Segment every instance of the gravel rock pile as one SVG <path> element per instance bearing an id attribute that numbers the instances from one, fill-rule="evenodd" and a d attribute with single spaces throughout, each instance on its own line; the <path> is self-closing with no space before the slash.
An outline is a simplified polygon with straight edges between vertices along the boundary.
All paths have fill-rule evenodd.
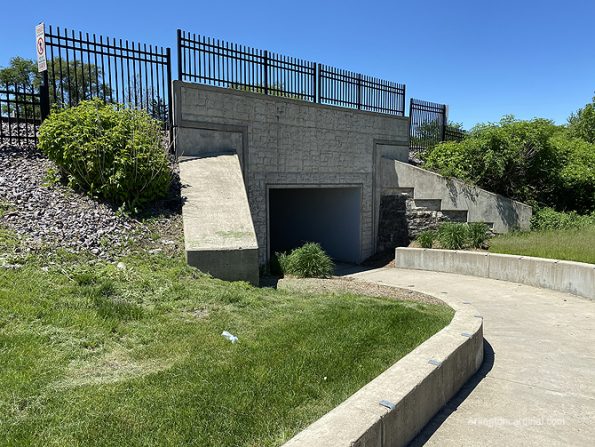
<path id="1" fill-rule="evenodd" d="M 149 251 L 170 250 L 178 246 L 181 233 L 179 182 L 175 182 L 173 194 L 175 198 L 157 205 L 149 211 L 149 225 L 140 220 L 121 215 L 110 204 L 102 203 L 59 184 L 48 185 L 48 170 L 56 167 L 36 149 L 24 146 L 18 147 L 5 145 L 0 147 L 0 225 L 6 225 L 24 237 L 28 251 L 46 247 L 60 247 L 75 253 L 85 250 L 101 258 L 112 259 L 127 254 L 134 243 L 140 243 Z"/>

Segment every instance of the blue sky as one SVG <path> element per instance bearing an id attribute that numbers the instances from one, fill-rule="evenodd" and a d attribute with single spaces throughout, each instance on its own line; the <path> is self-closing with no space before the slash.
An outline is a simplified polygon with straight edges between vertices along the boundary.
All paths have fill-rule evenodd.
<path id="1" fill-rule="evenodd" d="M 259 1 L 253 0 L 141 2 L 104 0 L 99 2 L 30 0 L 25 2 L 4 1 L 1 10 L 4 17 L 0 29 L 0 66 L 6 66 L 13 55 L 34 56 L 34 25 L 41 21 L 78 30 L 175 48 L 175 36 L 177 28 L 356 71 L 407 84 L 407 96 L 449 104 L 451 121 L 462 122 L 467 129 L 478 122 L 496 121 L 506 114 L 513 114 L 519 118 L 545 117 L 564 124 L 569 113 L 589 102 L 595 91 L 595 0 L 552 1 L 548 0 L 490 0 L 360 1 L 342 0 Z"/>

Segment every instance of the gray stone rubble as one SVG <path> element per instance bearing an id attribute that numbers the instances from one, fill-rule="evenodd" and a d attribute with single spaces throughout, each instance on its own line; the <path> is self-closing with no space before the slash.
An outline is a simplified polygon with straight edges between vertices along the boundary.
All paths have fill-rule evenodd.
<path id="1" fill-rule="evenodd" d="M 147 248 L 156 253 L 169 246 L 177 244 L 176 235 L 180 220 L 180 204 L 171 201 L 160 204 L 150 211 L 155 218 L 151 220 L 151 225 L 163 225 L 169 229 L 175 228 L 172 235 L 173 241 L 167 238 L 156 240 L 153 229 L 142 221 L 123 215 L 110 205 L 96 200 L 84 194 L 75 192 L 66 186 L 56 183 L 48 182 L 48 169 L 56 169 L 53 163 L 46 158 L 36 149 L 24 146 L 19 147 L 0 144 L 0 226 L 7 226 L 24 238 L 28 251 L 46 247 L 59 247 L 71 252 L 87 251 L 101 258 L 111 259 L 128 253 L 130 245 L 136 242 L 146 242 Z M 179 203 L 179 189 L 177 193 Z"/>

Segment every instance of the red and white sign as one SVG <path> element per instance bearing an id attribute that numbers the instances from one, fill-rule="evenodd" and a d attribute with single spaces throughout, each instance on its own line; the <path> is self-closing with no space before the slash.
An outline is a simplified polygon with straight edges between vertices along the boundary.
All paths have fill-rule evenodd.
<path id="1" fill-rule="evenodd" d="M 43 22 L 35 27 L 36 33 L 36 49 L 38 68 L 38 72 L 42 72 L 47 70 L 46 50 L 45 45 L 45 28 Z"/>

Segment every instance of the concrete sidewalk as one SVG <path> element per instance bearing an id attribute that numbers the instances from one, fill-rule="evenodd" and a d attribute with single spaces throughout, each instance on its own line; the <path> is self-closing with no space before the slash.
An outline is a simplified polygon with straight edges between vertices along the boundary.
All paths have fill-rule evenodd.
<path id="1" fill-rule="evenodd" d="M 353 278 L 429 293 L 438 297 L 446 295 L 472 304 L 484 317 L 485 356 L 484 365 L 477 374 L 426 427 L 411 445 L 455 446 L 595 446 L 595 303 L 572 295 L 496 280 L 444 273 L 387 268 L 354 274 Z"/>

